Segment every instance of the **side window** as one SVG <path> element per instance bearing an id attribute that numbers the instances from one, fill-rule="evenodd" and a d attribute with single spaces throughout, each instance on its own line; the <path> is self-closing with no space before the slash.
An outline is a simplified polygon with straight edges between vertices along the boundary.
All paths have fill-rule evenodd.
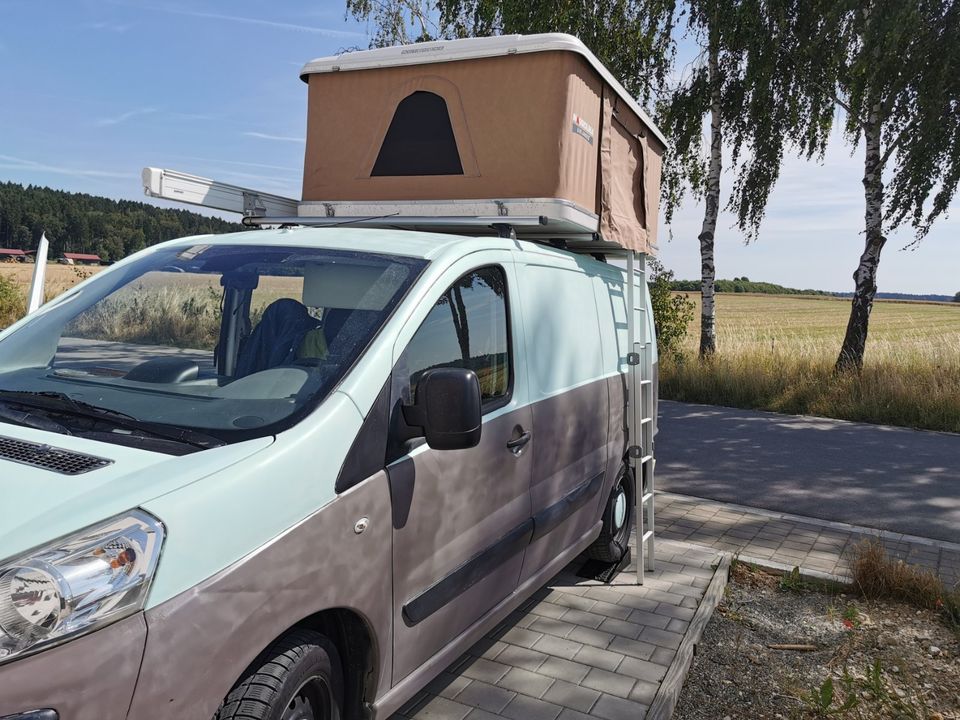
<path id="1" fill-rule="evenodd" d="M 419 377 L 427 370 L 440 367 L 457 367 L 472 369 L 479 378 L 485 412 L 507 400 L 511 387 L 511 358 L 508 333 L 506 283 L 503 270 L 498 267 L 485 267 L 463 276 L 441 296 L 405 350 L 401 367 L 405 366 L 409 376 L 407 390 L 410 398 L 414 398 Z"/>

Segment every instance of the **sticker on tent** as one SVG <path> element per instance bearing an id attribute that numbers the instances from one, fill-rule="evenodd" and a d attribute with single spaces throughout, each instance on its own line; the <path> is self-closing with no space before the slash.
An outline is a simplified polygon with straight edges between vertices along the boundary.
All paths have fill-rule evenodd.
<path id="1" fill-rule="evenodd" d="M 594 130 L 592 126 L 578 114 L 574 113 L 573 116 L 572 132 L 582 136 L 591 144 L 593 144 Z"/>

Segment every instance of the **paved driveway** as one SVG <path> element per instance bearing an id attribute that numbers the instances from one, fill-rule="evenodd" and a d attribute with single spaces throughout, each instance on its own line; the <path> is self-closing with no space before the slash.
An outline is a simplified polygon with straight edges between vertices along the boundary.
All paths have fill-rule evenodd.
<path id="1" fill-rule="evenodd" d="M 658 489 L 688 495 L 960 543 L 960 435 L 928 432 L 815 418 L 661 401 L 657 449 Z"/>

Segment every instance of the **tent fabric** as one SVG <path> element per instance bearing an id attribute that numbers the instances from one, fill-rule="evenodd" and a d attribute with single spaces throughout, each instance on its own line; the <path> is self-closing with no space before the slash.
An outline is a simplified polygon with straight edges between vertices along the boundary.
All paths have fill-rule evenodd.
<path id="1" fill-rule="evenodd" d="M 566 201 L 598 217 L 597 227 L 604 240 L 648 254 L 655 250 L 662 144 L 651 127 L 625 103 L 581 54 L 559 50 L 530 53 L 309 74 L 307 140 L 302 200 L 310 202 L 432 201 L 492 199 L 554 199 Z M 429 93 L 444 101 L 463 174 L 436 172 L 437 166 L 450 170 L 450 163 L 429 162 L 394 156 L 391 163 L 380 163 L 393 127 L 410 122 L 404 106 L 417 103 L 417 93 Z M 431 144 L 418 132 L 437 120 L 427 118 L 422 128 L 404 127 L 413 143 Z M 430 142 L 442 144 L 437 132 Z M 421 175 L 418 167 L 434 173 Z"/>

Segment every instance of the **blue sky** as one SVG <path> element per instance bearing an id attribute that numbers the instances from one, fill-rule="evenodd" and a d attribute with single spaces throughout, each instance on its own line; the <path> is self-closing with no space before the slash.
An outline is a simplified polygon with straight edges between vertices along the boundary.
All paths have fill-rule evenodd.
<path id="1" fill-rule="evenodd" d="M 308 59 L 367 44 L 366 27 L 344 18 L 343 0 L 279 0 L 269 3 L 246 0 L 0 0 L 0 69 L 2 76 L 0 111 L 0 179 L 122 198 L 143 199 L 139 174 L 144 165 L 170 167 L 291 196 L 300 195 L 307 88 L 296 75 Z M 848 291 L 862 245 L 863 201 L 860 183 L 862 160 L 836 138 L 822 165 L 788 158 L 758 241 L 746 247 L 727 216 L 722 216 L 717 239 L 717 266 L 720 277 L 746 276 L 793 286 Z M 880 268 L 881 291 L 954 293 L 960 289 L 960 219 L 943 219 L 916 250 L 900 251 L 912 238 L 907 231 L 890 237 Z M 661 257 L 682 278 L 699 276 L 698 234 L 703 208 L 691 200 L 660 237 Z"/>

